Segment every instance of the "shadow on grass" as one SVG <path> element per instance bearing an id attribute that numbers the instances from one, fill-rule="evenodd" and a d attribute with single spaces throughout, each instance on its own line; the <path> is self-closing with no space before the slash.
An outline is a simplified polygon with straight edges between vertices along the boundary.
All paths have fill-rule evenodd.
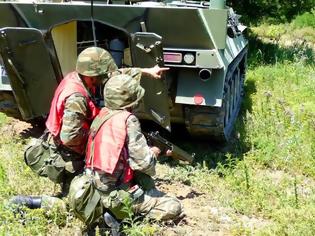
<path id="1" fill-rule="evenodd" d="M 250 32 L 248 38 L 249 43 L 248 64 L 250 68 L 263 65 L 273 65 L 277 63 L 292 62 L 302 62 L 308 65 L 315 66 L 315 57 L 313 49 L 304 41 L 297 43 L 290 45 L 292 46 L 285 47 L 279 46 L 276 41 L 265 42 L 252 32 Z"/>
<path id="2" fill-rule="evenodd" d="M 24 139 L 30 138 L 39 138 L 43 133 L 46 127 L 45 126 L 44 119 L 39 118 L 41 119 L 37 119 L 29 121 L 32 126 L 31 128 L 24 129 L 23 131 L 19 133 L 19 136 Z"/>

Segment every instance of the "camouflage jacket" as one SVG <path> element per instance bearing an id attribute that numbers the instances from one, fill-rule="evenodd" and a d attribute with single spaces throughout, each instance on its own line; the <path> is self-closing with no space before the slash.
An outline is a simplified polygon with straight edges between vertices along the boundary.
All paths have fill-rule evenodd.
<path id="1" fill-rule="evenodd" d="M 75 93 L 68 97 L 65 103 L 62 125 L 60 133 L 60 139 L 64 145 L 74 151 L 79 152 L 82 150 L 82 146 L 86 145 L 89 129 L 83 125 L 89 115 L 88 113 L 89 111 L 86 99 L 81 93 Z"/>

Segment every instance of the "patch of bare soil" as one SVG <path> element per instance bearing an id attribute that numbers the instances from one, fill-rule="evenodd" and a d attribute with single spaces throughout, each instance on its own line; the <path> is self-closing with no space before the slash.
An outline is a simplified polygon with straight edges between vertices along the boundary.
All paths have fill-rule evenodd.
<path id="1" fill-rule="evenodd" d="M 186 185 L 180 182 L 172 180 L 163 180 L 163 168 L 157 168 L 160 170 L 159 177 L 157 183 L 157 188 L 162 191 L 170 195 L 174 195 L 180 200 L 183 205 L 186 216 L 177 224 L 166 224 L 163 229 L 161 235 L 166 236 L 184 235 L 205 236 L 213 236 L 232 235 L 234 231 L 241 232 L 238 230 L 246 229 L 251 232 L 264 227 L 271 222 L 267 220 L 259 217 L 242 215 L 234 211 L 234 209 L 222 206 L 218 201 L 211 199 L 210 194 L 200 189 Z"/>
<path id="2" fill-rule="evenodd" d="M 0 133 L 3 135 L 18 136 L 22 138 L 28 138 L 30 137 L 37 138 L 41 136 L 44 130 L 44 127 L 42 122 L 27 122 L 12 118 L 10 122 L 6 125 L 2 127 L 1 126 Z"/>
<path id="3" fill-rule="evenodd" d="M 186 217 L 181 220 L 178 224 L 166 224 L 164 229 L 162 235 L 192 235 L 196 236 L 203 235 L 229 235 L 228 229 L 229 225 L 232 221 L 229 216 L 225 213 L 227 209 L 222 209 L 212 206 L 214 205 L 205 193 L 190 186 L 185 185 L 181 183 L 175 182 L 170 183 L 168 182 L 159 182 L 157 185 L 158 188 L 168 194 L 173 195 L 180 199 L 183 205 Z"/>

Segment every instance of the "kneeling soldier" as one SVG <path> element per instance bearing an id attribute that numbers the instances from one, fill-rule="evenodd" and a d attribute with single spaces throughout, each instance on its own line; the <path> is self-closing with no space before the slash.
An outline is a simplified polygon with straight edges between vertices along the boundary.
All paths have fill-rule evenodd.
<path id="1" fill-rule="evenodd" d="M 130 110 L 137 105 L 139 101 L 143 96 L 145 91 L 140 85 L 140 81 L 133 78 L 127 75 L 122 74 L 110 78 L 106 84 L 104 90 L 105 106 L 92 123 L 87 146 L 85 175 L 77 178 L 71 183 L 69 198 L 70 206 L 78 213 L 77 216 L 88 224 L 95 220 L 97 216 L 101 217 L 105 212 L 109 212 L 118 219 L 124 218 L 126 214 L 123 211 L 124 201 L 129 198 L 132 203 L 132 210 L 134 214 L 145 216 L 152 219 L 159 220 L 169 220 L 178 218 L 182 213 L 182 205 L 178 199 L 168 196 L 155 188 L 153 179 L 151 178 L 155 173 L 156 160 L 160 153 L 159 147 L 149 147 L 144 136 L 141 132 L 140 123 L 136 116 Z M 97 193 L 100 197 L 91 196 L 94 194 L 86 194 L 92 202 L 89 203 L 85 198 L 77 201 L 82 195 L 83 191 L 79 185 L 86 181 L 79 181 L 87 176 L 91 177 L 93 183 Z M 91 206 L 98 206 L 97 212 L 92 213 Z M 86 214 L 88 211 L 92 215 L 80 217 L 80 213 Z"/>

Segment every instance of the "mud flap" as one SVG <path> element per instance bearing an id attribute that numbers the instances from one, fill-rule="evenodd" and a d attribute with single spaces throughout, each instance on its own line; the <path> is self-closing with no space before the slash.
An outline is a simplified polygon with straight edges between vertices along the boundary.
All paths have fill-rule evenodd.
<path id="1" fill-rule="evenodd" d="M 141 85 L 145 88 L 144 103 L 144 109 L 146 113 L 150 115 L 151 119 L 166 129 L 170 131 L 171 128 L 170 123 L 170 115 L 168 99 L 168 93 L 166 82 L 164 78 L 160 79 L 155 79 L 144 77 L 141 81 Z M 142 32 L 138 32 L 133 34 L 131 38 L 131 46 L 132 58 L 133 66 L 137 67 L 146 68 L 152 67 L 156 65 L 162 66 L 164 65 L 163 56 L 162 38 L 158 35 L 153 33 Z"/>

